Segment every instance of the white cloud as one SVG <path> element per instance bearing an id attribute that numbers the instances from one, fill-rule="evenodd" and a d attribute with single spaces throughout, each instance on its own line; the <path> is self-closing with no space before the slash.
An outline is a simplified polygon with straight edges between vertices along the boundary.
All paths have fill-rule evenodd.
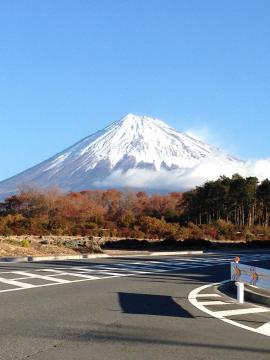
<path id="1" fill-rule="evenodd" d="M 153 190 L 180 191 L 184 191 L 195 187 L 201 185 L 207 181 L 212 180 L 216 180 L 219 176 L 224 175 L 231 177 L 233 174 L 238 173 L 244 177 L 251 176 L 257 176 L 260 181 L 270 176 L 270 159 L 244 162 L 229 162 L 226 158 L 220 157 L 206 160 L 202 163 L 192 168 L 170 170 L 172 171 L 162 170 L 158 171 L 139 169 L 131 169 L 124 173 L 120 171 L 114 171 L 112 174 L 102 181 L 96 182 L 95 185 L 105 187 L 122 187 L 143 188 L 145 189 L 150 188 Z"/>
<path id="2" fill-rule="evenodd" d="M 211 145 L 219 149 L 221 149 L 228 154 L 235 154 L 237 155 L 239 150 L 236 145 L 231 144 L 226 141 L 226 137 L 221 137 L 221 133 L 216 133 L 211 129 L 207 128 L 209 127 L 203 126 L 205 127 L 196 127 L 190 128 L 185 131 L 185 133 L 194 138 L 201 141 Z"/>

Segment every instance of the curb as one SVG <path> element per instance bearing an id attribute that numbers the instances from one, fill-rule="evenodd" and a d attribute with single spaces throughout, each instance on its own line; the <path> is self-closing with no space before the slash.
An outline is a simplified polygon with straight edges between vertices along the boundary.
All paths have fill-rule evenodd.
<path id="1" fill-rule="evenodd" d="M 61 261 L 62 260 L 70 260 L 85 259 L 108 258 L 128 257 L 133 256 L 139 257 L 148 256 L 159 256 L 182 255 L 200 255 L 204 253 L 203 251 L 182 251 L 178 252 L 156 252 L 144 254 L 127 254 L 119 255 L 97 254 L 89 254 L 75 255 L 53 256 L 37 256 L 15 257 L 8 257 L 0 258 L 0 263 L 3 262 L 31 262 L 46 261 L 57 260 Z"/>
<path id="2" fill-rule="evenodd" d="M 255 303 L 263 305 L 270 307 L 270 294 L 264 294 L 263 291 L 260 293 L 254 289 L 247 285 L 245 285 L 244 291 L 244 295 L 245 301 L 248 301 L 252 303 Z M 235 281 L 229 281 L 225 283 L 224 283 L 217 287 L 217 290 L 224 294 L 233 298 L 236 299 L 236 286 L 234 282 Z"/>
<path id="3" fill-rule="evenodd" d="M 229 280 L 225 280 L 220 283 L 215 287 L 218 293 L 219 291 L 221 294 L 225 294 L 225 295 L 230 297 L 234 299 L 236 299 L 237 298 L 236 293 L 236 287 L 234 281 Z"/>
<path id="4" fill-rule="evenodd" d="M 231 325 L 265 336 L 270 336 L 267 319 L 263 322 L 259 321 L 260 326 L 254 327 L 254 321 L 251 321 L 252 325 L 248 325 L 250 324 L 249 318 L 245 317 L 251 314 L 256 314 L 267 312 L 269 313 L 270 309 L 249 302 L 244 308 L 239 304 L 232 300 L 227 301 L 227 294 L 222 293 L 216 289 L 220 288 L 230 286 L 232 282 L 231 280 L 226 280 L 219 283 L 210 283 L 194 289 L 188 294 L 188 301 L 199 310 L 211 316 L 212 317 Z M 213 295 L 217 295 L 217 291 L 226 298 L 215 298 L 215 300 L 210 300 Z M 232 315 L 240 315 L 240 314 L 245 316 L 244 318 L 240 317 L 236 318 Z M 223 310 L 220 311 L 221 306 L 214 306 L 215 304 L 223 306 Z M 203 294 L 202 291 L 205 291 L 207 288 L 208 292 Z M 201 301 L 203 297 L 207 301 Z M 210 309 L 208 305 L 212 305 Z M 236 304 L 238 308 L 235 308 Z"/>
<path id="5" fill-rule="evenodd" d="M 176 252 L 154 252 L 150 253 L 150 256 L 161 256 L 166 255 L 164 256 L 169 255 L 197 255 L 204 254 L 204 252 L 202 251 L 180 251 Z"/>
<path id="6" fill-rule="evenodd" d="M 17 257 L 10 257 L 0 258 L 0 262 L 31 262 L 39 261 L 60 260 L 70 260 L 83 259 L 102 258 L 106 258 L 111 256 L 104 254 L 82 254 L 84 255 L 80 255 L 54 256 L 37 256 Z"/>
<path id="7" fill-rule="evenodd" d="M 246 299 L 252 302 L 258 303 L 270 307 L 270 293 L 268 294 L 267 294 L 262 291 L 261 293 L 254 290 L 258 290 L 253 288 L 248 286 L 249 285 L 245 285 L 244 295 Z"/>

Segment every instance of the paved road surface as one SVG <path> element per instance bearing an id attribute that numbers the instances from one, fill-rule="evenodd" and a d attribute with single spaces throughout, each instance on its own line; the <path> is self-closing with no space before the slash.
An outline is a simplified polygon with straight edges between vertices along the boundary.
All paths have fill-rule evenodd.
<path id="1" fill-rule="evenodd" d="M 0 359 L 61 360 L 145 359 L 149 360 L 192 359 L 270 359 L 270 337 L 229 324 L 193 306 L 187 298 L 191 291 L 204 285 L 222 281 L 229 278 L 229 261 L 235 255 L 222 253 L 213 255 L 190 257 L 139 257 L 96 260 L 10 264 L 0 264 Z M 263 326 L 267 328 L 270 317 L 267 309 L 264 311 L 238 312 L 237 321 L 257 329 Z M 214 289 L 210 287 L 200 293 L 198 301 L 209 302 L 205 306 L 213 312 L 230 311 L 244 308 L 234 304 L 219 304 L 215 303 Z M 270 254 L 253 254 L 249 252 L 241 256 L 242 262 L 270 268 Z"/>

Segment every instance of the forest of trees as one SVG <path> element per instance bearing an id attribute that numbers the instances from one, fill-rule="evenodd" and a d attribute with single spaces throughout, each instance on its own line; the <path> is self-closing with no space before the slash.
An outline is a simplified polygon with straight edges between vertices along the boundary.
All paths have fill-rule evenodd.
<path id="1" fill-rule="evenodd" d="M 162 239 L 170 237 L 177 239 L 197 238 L 229 240 L 242 239 L 270 239 L 270 181 L 266 179 L 260 183 L 256 177 L 250 177 L 244 178 L 237 174 L 230 178 L 222 176 L 216 181 L 208 182 L 194 190 L 183 193 L 175 192 L 164 195 L 154 194 L 150 195 L 145 192 L 119 191 L 114 189 L 108 190 L 89 190 L 78 192 L 63 193 L 55 188 L 47 191 L 23 189 L 19 194 L 11 196 L 0 204 L 0 235 L 45 235 L 49 234 L 64 235 L 111 236 L 143 239 L 144 238 Z"/>
<path id="2" fill-rule="evenodd" d="M 270 206 L 270 181 L 267 179 L 260 183 L 256 177 L 250 177 L 244 178 L 237 174 L 230 178 L 223 176 L 216 181 L 208 182 L 202 187 L 198 187 L 194 190 L 184 194 L 184 202 L 186 205 L 186 214 L 187 218 L 199 224 L 211 224 L 218 220 L 222 219 L 231 222 L 236 225 L 241 226 L 246 226 L 250 227 L 256 225 L 261 225 L 265 227 L 269 226 Z"/>

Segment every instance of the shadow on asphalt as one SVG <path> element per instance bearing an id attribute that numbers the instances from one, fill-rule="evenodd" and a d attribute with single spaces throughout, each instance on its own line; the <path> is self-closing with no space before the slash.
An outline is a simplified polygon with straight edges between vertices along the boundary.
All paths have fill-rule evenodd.
<path id="1" fill-rule="evenodd" d="M 162 316 L 177 317 L 194 318 L 189 312 L 185 310 L 178 304 L 169 296 L 157 295 L 148 294 L 128 293 L 124 293 L 120 292 L 118 295 L 119 303 L 121 307 L 123 313 L 132 314 L 138 314 L 149 315 Z"/>
<path id="2" fill-rule="evenodd" d="M 178 340 L 175 336 L 175 331 L 168 331 L 162 338 L 158 330 L 156 329 L 144 327 L 142 328 L 134 328 L 126 326 L 128 327 L 112 330 L 99 330 L 85 334 L 79 337 L 79 341 L 93 341 L 93 337 L 97 343 L 104 343 L 106 346 L 109 338 L 111 343 L 123 343 L 131 345 L 134 344 L 142 344 L 159 346 L 172 346 L 183 347 L 187 349 L 190 348 L 206 349 L 212 351 L 215 356 L 217 356 L 216 351 L 226 351 L 228 356 L 235 352 L 248 355 L 250 353 L 254 353 L 254 360 L 256 355 L 261 354 L 266 355 L 265 359 L 269 359 L 269 348 L 259 347 L 248 345 L 243 346 L 239 345 L 227 345 L 225 341 L 220 343 L 214 342 L 211 343 L 199 342 L 195 339 L 191 339 L 188 341 L 181 340 L 178 334 Z M 138 332 L 142 332 L 143 336 L 138 336 Z M 219 360 L 217 357 L 211 357 L 211 359 Z M 205 359 L 205 357 L 196 358 L 197 359 Z M 230 358 L 233 359 L 237 359 L 234 357 Z M 188 358 L 192 360 L 192 357 Z"/>
<path id="3" fill-rule="evenodd" d="M 93 329 L 89 330 L 81 329 L 79 324 L 73 323 L 74 327 L 64 328 L 57 326 L 51 327 L 43 323 L 42 329 L 37 333 L 35 330 L 35 339 L 40 338 L 51 338 L 60 342 L 57 345 L 54 341 L 54 348 L 66 346 L 68 341 L 72 341 L 80 347 L 80 343 L 85 343 L 91 345 L 90 349 L 99 344 L 106 347 L 110 343 L 115 345 L 120 344 L 125 344 L 125 346 L 140 345 L 144 344 L 148 346 L 156 346 L 161 350 L 163 346 L 183 347 L 184 349 L 197 348 L 203 351 L 205 349 L 210 351 L 215 357 L 210 358 L 218 360 L 216 351 L 226 351 L 228 356 L 235 356 L 237 354 L 230 354 L 236 352 L 242 355 L 252 353 L 256 359 L 256 355 L 265 354 L 265 359 L 269 359 L 269 346 L 265 347 L 265 343 L 258 346 L 250 344 L 227 344 L 226 339 L 218 341 L 215 339 L 210 343 L 200 342 L 194 338 L 189 340 L 181 339 L 181 336 L 172 329 L 166 329 L 166 333 L 163 333 L 161 328 L 146 326 L 132 326 L 120 324 L 113 324 L 109 327 L 101 323 L 93 323 Z M 22 325 L 17 323 L 14 327 L 16 336 L 26 338 L 33 335 L 31 324 L 26 324 L 25 328 L 25 320 Z M 200 357 L 200 359 L 205 359 L 205 357 Z M 234 357 L 229 357 L 232 359 L 237 359 Z M 22 333 L 22 327 L 24 330 Z"/>

